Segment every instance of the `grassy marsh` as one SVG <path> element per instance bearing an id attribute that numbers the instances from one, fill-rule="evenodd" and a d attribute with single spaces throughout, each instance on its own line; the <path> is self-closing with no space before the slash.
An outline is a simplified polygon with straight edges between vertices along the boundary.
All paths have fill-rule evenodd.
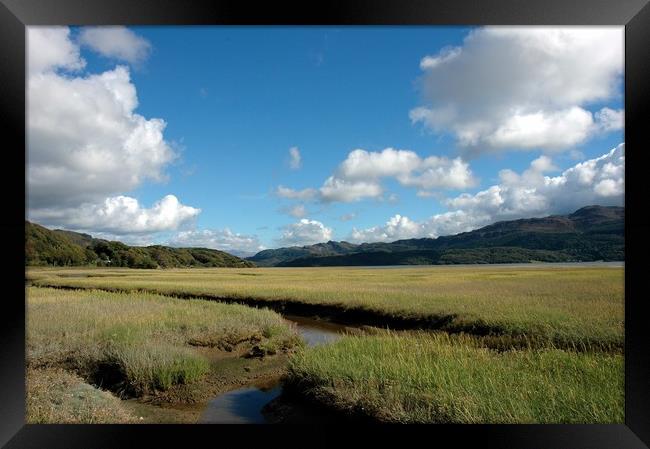
<path id="1" fill-rule="evenodd" d="M 441 322 L 439 328 L 444 331 L 499 335 L 531 339 L 566 347 L 622 349 L 624 332 L 623 269 L 606 267 L 454 267 L 437 266 L 431 267 L 396 269 L 328 268 L 198 269 L 148 270 L 113 269 L 109 270 L 77 269 L 29 269 L 28 276 L 36 285 L 43 285 L 132 290 L 143 289 L 167 295 L 196 295 L 245 301 L 253 299 L 272 303 L 282 301 L 313 305 L 330 306 L 343 310 L 365 310 L 385 317 L 388 322 L 393 317 Z"/>
<path id="2" fill-rule="evenodd" d="M 431 321 L 439 332 L 395 332 L 376 330 L 357 337 L 350 335 L 333 344 L 304 348 L 290 355 L 286 384 L 301 395 L 346 413 L 364 415 L 383 422 L 522 423 L 617 423 L 623 421 L 624 270 L 620 267 L 548 266 L 514 267 L 435 267 L 394 269 L 334 268 L 192 269 L 159 270 L 30 268 L 26 276 L 34 286 L 28 288 L 28 362 L 31 368 L 45 369 L 62 366 L 89 378 L 99 363 L 118 368 L 124 381 L 121 389 L 139 394 L 181 386 L 215 374 L 215 362 L 207 360 L 205 351 L 231 351 L 243 345 L 269 354 L 299 345 L 295 332 L 273 311 L 203 300 L 173 298 L 195 296 L 261 305 L 308 304 L 316 311 L 330 307 L 345 312 L 370 312 L 390 323 L 394 317 L 413 319 L 417 325 Z M 242 377 L 244 359 L 232 359 L 221 368 Z M 85 289 L 66 291 L 46 286 Z"/>
<path id="3" fill-rule="evenodd" d="M 516 350 L 499 353 L 483 347 L 471 336 L 450 336 L 445 334 L 415 333 L 408 335 L 388 334 L 362 337 L 348 336 L 332 344 L 316 347 L 297 353 L 290 361 L 288 385 L 302 394 L 347 413 L 369 416 L 383 422 L 414 423 L 622 423 L 624 418 L 623 355 L 606 353 L 578 353 L 555 349 Z"/>
<path id="4" fill-rule="evenodd" d="M 129 294 L 100 291 L 68 291 L 35 287 L 29 287 L 27 291 L 27 364 L 33 368 L 62 367 L 78 373 L 97 384 L 128 395 L 138 396 L 197 381 L 210 370 L 209 360 L 199 349 L 210 348 L 216 351 L 231 351 L 240 345 L 247 347 L 256 346 L 259 352 L 272 354 L 299 344 L 298 336 L 276 312 L 198 300 L 181 301 L 155 294 Z"/>

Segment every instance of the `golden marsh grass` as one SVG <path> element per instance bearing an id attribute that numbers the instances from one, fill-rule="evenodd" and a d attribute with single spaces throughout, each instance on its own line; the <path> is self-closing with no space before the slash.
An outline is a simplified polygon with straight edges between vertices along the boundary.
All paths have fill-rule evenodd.
<path id="1" fill-rule="evenodd" d="M 151 270 L 111 269 L 28 269 L 28 277 L 37 285 L 134 290 L 143 289 L 167 295 L 204 295 L 245 301 L 250 298 L 270 302 L 284 300 L 298 303 L 334 306 L 343 309 L 367 310 L 391 317 L 434 319 L 448 318 L 445 330 L 452 332 L 481 330 L 486 333 L 534 338 L 565 346 L 580 346 L 622 349 L 624 330 L 624 270 L 619 267 L 555 267 L 551 266 L 517 267 L 458 267 L 435 266 L 400 269 L 324 268 L 195 269 Z"/>

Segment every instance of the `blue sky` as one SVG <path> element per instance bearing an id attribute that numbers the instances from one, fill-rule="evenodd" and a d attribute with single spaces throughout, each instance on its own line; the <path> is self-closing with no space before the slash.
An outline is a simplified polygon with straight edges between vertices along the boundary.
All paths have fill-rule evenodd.
<path id="1" fill-rule="evenodd" d="M 333 240 L 389 240 L 414 236 L 431 236 L 474 228 L 493 220 L 564 212 L 587 204 L 566 202 L 575 187 L 576 201 L 617 205 L 622 202 L 622 168 L 614 173 L 606 164 L 623 167 L 623 149 L 593 164 L 590 184 L 565 182 L 560 194 L 543 178 L 568 177 L 584 169 L 580 164 L 606 155 L 623 142 L 622 28 L 601 28 L 584 38 L 575 28 L 537 33 L 534 39 L 527 39 L 526 28 L 504 33 L 464 27 L 133 27 L 84 34 L 84 29 L 52 29 L 62 35 L 36 47 L 43 30 L 33 26 L 28 37 L 31 66 L 27 93 L 33 92 L 32 101 L 46 101 L 37 93 L 41 83 L 58 83 L 70 103 L 56 112 L 38 104 L 30 105 L 33 114 L 53 114 L 29 123 L 33 191 L 28 216 L 51 227 L 63 227 L 138 243 L 194 244 L 245 253 L 290 244 L 310 244 L 328 237 Z M 137 102 L 125 115 L 135 134 L 141 120 L 163 119 L 165 128 L 157 131 L 167 152 L 160 163 L 149 169 L 133 168 L 135 174 L 119 185 L 118 177 L 96 196 L 80 196 L 76 203 L 68 196 L 58 204 L 55 196 L 38 196 L 41 188 L 50 194 L 65 182 L 52 178 L 52 186 L 36 170 L 51 169 L 54 149 L 37 145 L 58 138 L 78 148 L 64 147 L 57 151 L 75 155 L 77 165 L 85 150 L 105 145 L 93 158 L 111 157 L 112 147 L 122 145 L 117 137 L 93 143 L 93 134 L 64 138 L 35 124 L 55 116 L 66 127 L 65 118 L 77 111 L 74 81 L 125 67 L 129 78 L 121 81 L 135 92 Z M 119 196 L 137 200 L 137 209 L 123 209 L 150 224 L 128 229 L 129 216 L 115 219 L 120 226 L 105 223 L 112 218 L 106 200 Z M 155 203 L 172 194 L 180 204 L 200 210 L 164 222 L 153 217 Z M 329 176 L 362 185 L 354 197 L 326 196 L 321 189 Z M 478 206 L 478 193 L 500 185 L 499 209 Z M 358 162 L 366 165 L 365 174 L 346 172 L 341 167 L 354 149 L 365 150 Z M 456 158 L 471 178 L 445 180 Z M 279 192 L 280 185 L 293 193 L 311 189 L 300 201 Z M 154 164 L 146 152 L 148 143 L 128 151 L 141 151 L 142 164 Z M 436 179 L 425 182 L 416 176 L 433 166 Z M 291 167 L 290 148 L 297 148 L 301 163 Z M 401 160 L 412 163 L 405 172 L 390 168 Z M 471 208 L 464 202 L 449 203 L 449 200 L 474 197 Z M 501 170 L 508 170 L 520 175 L 516 182 L 509 179 Z M 528 169 L 537 159 L 541 178 Z M 453 110 L 453 118 L 442 118 L 436 112 Z M 79 95 L 93 96 L 91 82 Z M 101 108 L 84 116 L 102 117 Z M 535 196 L 521 201 L 521 191 Z M 103 175 L 101 159 L 94 167 Z M 96 100 L 82 103 L 102 107 Z"/>

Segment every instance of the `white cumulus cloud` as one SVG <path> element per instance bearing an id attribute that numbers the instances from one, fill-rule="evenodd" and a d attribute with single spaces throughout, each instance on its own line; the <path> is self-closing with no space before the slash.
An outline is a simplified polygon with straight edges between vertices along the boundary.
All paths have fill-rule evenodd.
<path id="1" fill-rule="evenodd" d="M 543 149 L 549 151 L 565 150 L 585 141 L 596 134 L 622 128 L 622 113 L 605 107 L 594 115 L 584 107 L 596 101 L 605 101 L 622 95 L 621 82 L 624 67 L 623 62 L 624 36 L 622 27 L 490 27 L 473 30 L 465 39 L 461 47 L 443 49 L 438 55 L 424 57 L 420 64 L 425 73 L 421 83 L 426 104 L 412 109 L 409 116 L 413 122 L 421 122 L 434 131 L 452 133 L 463 151 L 476 152 L 495 150 L 520 150 Z"/>
<path id="2" fill-rule="evenodd" d="M 147 58 L 151 50 L 151 44 L 145 39 L 127 28 L 123 26 L 102 26 L 100 27 L 86 27 L 81 30 L 79 37 L 80 43 L 107 57 L 122 60 L 134 64 L 140 63 Z"/>
<path id="3" fill-rule="evenodd" d="M 353 228 L 351 235 L 349 239 L 354 242 L 371 242 L 382 241 L 387 242 L 401 239 L 418 237 L 421 233 L 421 225 L 409 219 L 408 217 L 397 214 L 389 219 L 383 226 L 377 226 L 366 229 L 360 230 Z"/>
<path id="4" fill-rule="evenodd" d="M 576 145 L 584 141 L 592 130 L 594 125 L 594 121 L 591 113 L 579 107 L 571 108 L 550 113 L 540 112 L 525 114 L 515 114 L 509 117 L 490 134 L 484 137 L 483 141 L 496 148 L 536 148 L 557 149 Z M 473 137 L 471 141 L 465 142 L 469 145 L 476 144 L 482 141 L 475 141 Z"/>
<path id="5" fill-rule="evenodd" d="M 27 29 L 26 42 L 27 48 L 28 72 L 29 74 L 46 72 L 61 69 L 76 71 L 84 68 L 86 64 L 85 60 L 80 56 L 79 47 L 72 42 L 70 38 L 70 29 L 67 27 L 55 27 L 29 26 Z"/>
<path id="6" fill-rule="evenodd" d="M 473 194 L 465 193 L 444 202 L 450 211 L 434 215 L 424 221 L 415 221 L 399 214 L 394 216 L 383 225 L 362 229 L 354 228 L 349 237 L 352 242 L 392 241 L 409 238 L 435 237 L 469 231 L 498 221 L 570 213 L 586 205 L 619 206 L 624 205 L 624 175 L 625 167 L 624 144 L 621 144 L 602 156 L 579 163 L 554 177 L 547 174 L 558 170 L 549 156 L 542 156 L 532 161 L 529 168 L 521 173 L 506 169 L 499 173 L 500 183 Z"/>
<path id="7" fill-rule="evenodd" d="M 149 208 L 142 206 L 136 198 L 124 195 L 147 180 L 162 181 L 166 178 L 164 170 L 177 156 L 163 134 L 166 124 L 162 119 L 145 117 L 135 112 L 138 105 L 137 93 L 127 67 L 121 66 L 99 73 L 77 72 L 86 66 L 79 52 L 79 44 L 72 41 L 69 28 L 63 27 L 27 27 L 29 73 L 27 83 L 27 217 L 40 223 L 133 241 L 150 241 L 152 233 L 175 230 L 190 223 L 200 213 L 200 209 L 182 204 L 174 195 L 167 195 Z"/>
<path id="8" fill-rule="evenodd" d="M 422 158 L 412 151 L 387 148 L 378 152 L 372 152 L 361 149 L 357 149 L 349 153 L 348 157 L 339 166 L 337 176 L 342 179 L 351 180 L 377 180 L 383 177 L 393 177 L 403 185 L 424 188 L 462 189 L 473 186 L 475 182 L 468 164 L 460 158 L 451 159 L 433 156 Z"/>
<path id="9" fill-rule="evenodd" d="M 279 196 L 291 199 L 316 199 L 322 202 L 352 202 L 368 198 L 380 199 L 384 192 L 381 182 L 382 178 L 393 178 L 403 185 L 423 189 L 463 189 L 475 185 L 476 181 L 467 163 L 460 158 L 451 159 L 444 157 L 431 156 L 423 158 L 413 151 L 387 148 L 381 151 L 368 151 L 361 149 L 352 150 L 339 166 L 333 175 L 327 178 L 318 190 L 311 188 L 297 191 L 281 186 L 276 189 Z"/>
<path id="10" fill-rule="evenodd" d="M 115 234 L 149 234 L 157 232 L 175 230 L 193 220 L 202 210 L 184 205 L 173 195 L 167 195 L 148 208 L 142 207 L 136 198 L 121 196 L 110 197 L 99 203 L 85 203 L 75 207 L 40 208 L 32 212 L 29 217 L 40 223 L 50 226 L 56 226 L 72 229 Z"/>
<path id="11" fill-rule="evenodd" d="M 360 180 L 356 181 L 352 181 L 341 178 L 330 176 L 319 190 L 320 197 L 321 201 L 328 202 L 351 202 L 360 200 L 366 198 L 377 198 L 381 196 L 383 191 L 382 187 L 375 180 L 366 181 Z"/>
<path id="12" fill-rule="evenodd" d="M 452 60 L 460 54 L 462 50 L 460 47 L 446 47 L 441 50 L 437 56 L 426 56 L 420 60 L 420 67 L 422 70 L 433 69 L 439 65 Z"/>
<path id="13" fill-rule="evenodd" d="M 202 247 L 220 250 L 237 255 L 250 255 L 258 252 L 266 248 L 260 242 L 258 236 L 254 235 L 248 235 L 232 232 L 230 229 L 226 228 L 222 230 L 208 229 L 181 231 L 174 235 L 169 241 L 169 245 L 179 247 Z"/>
<path id="14" fill-rule="evenodd" d="M 276 190 L 276 194 L 280 197 L 288 199 L 307 200 L 314 198 L 318 194 L 316 189 L 309 188 L 301 190 L 296 190 L 282 186 L 278 186 Z"/>
<path id="15" fill-rule="evenodd" d="M 531 163 L 530 168 L 519 174 L 509 170 L 501 170 L 500 175 L 500 183 L 473 195 L 463 194 L 447 201 L 448 207 L 462 209 L 469 212 L 487 214 L 491 220 L 539 216 L 546 214 L 572 212 L 581 207 L 593 204 L 606 205 L 623 205 L 624 161 L 624 144 L 621 144 L 602 156 L 579 163 L 556 176 L 548 176 L 543 173 L 553 168 L 550 159 L 543 160 L 537 159 Z"/>
<path id="16" fill-rule="evenodd" d="M 163 135 L 166 124 L 162 119 L 148 119 L 134 112 L 138 104 L 135 86 L 131 83 L 128 69 L 119 66 L 112 70 L 91 76 L 70 78 L 52 73 L 37 74 L 30 77 L 28 85 L 28 145 L 27 149 L 29 198 L 31 207 L 94 200 L 104 196 L 131 190 L 147 179 L 162 180 L 164 167 L 177 157 Z"/>
<path id="17" fill-rule="evenodd" d="M 449 235 L 469 231 L 486 223 L 486 217 L 471 215 L 463 211 L 454 211 L 435 215 L 426 220 L 419 222 L 412 220 L 408 217 L 397 214 L 389 219 L 384 225 L 361 229 L 354 228 L 346 240 L 354 243 L 387 242 L 413 238 L 435 238 L 442 235 Z"/>
<path id="18" fill-rule="evenodd" d="M 604 132 L 620 130 L 624 128 L 624 110 L 614 110 L 610 108 L 604 107 L 599 111 L 594 114 L 596 122 L 600 129 L 604 131 Z"/>
<path id="19" fill-rule="evenodd" d="M 276 240 L 279 246 L 301 246 L 324 242 L 331 240 L 333 231 L 322 223 L 315 220 L 301 219 L 299 222 L 290 224 L 283 227 L 281 236 Z"/>
<path id="20" fill-rule="evenodd" d="M 52 68 L 70 65 L 70 48 L 74 48 L 67 29 L 55 28 L 29 27 L 29 60 L 42 61 L 29 70 L 27 131 L 28 135 L 27 156 L 28 199 L 30 208 L 91 202 L 134 189 L 146 179 L 164 180 L 163 168 L 177 157 L 163 134 L 166 123 L 160 118 L 147 119 L 134 111 L 138 105 L 136 89 L 131 81 L 128 68 L 122 66 L 97 74 L 73 76 L 56 73 Z M 51 52 L 61 58 L 59 64 L 52 59 L 45 63 L 43 53 Z M 38 47 L 38 42 L 50 40 L 50 46 Z M 60 47 L 58 51 L 50 50 L 52 46 Z"/>

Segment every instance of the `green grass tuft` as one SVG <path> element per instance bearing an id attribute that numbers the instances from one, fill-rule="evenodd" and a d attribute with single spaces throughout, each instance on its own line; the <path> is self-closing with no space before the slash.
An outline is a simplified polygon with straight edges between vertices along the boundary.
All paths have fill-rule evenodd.
<path id="1" fill-rule="evenodd" d="M 209 371 L 209 361 L 194 348 L 198 345 L 231 350 L 240 343 L 250 346 L 258 344 L 272 352 L 293 347 L 299 340 L 295 330 L 275 312 L 200 300 L 182 300 L 151 294 L 130 294 L 99 291 L 66 291 L 46 288 L 30 287 L 27 291 L 27 362 L 30 367 L 63 367 L 74 371 L 98 385 L 131 396 L 136 396 L 194 382 Z"/>
<path id="2" fill-rule="evenodd" d="M 558 349 L 516 350 L 497 352 L 484 347 L 478 339 L 468 336 L 451 336 L 443 334 L 416 333 L 409 335 L 388 334 L 362 337 L 348 336 L 335 343 L 306 349 L 293 356 L 290 363 L 288 385 L 313 399 L 353 413 L 362 413 L 386 422 L 413 423 L 621 423 L 624 419 L 623 357 L 619 354 L 597 353 L 577 353 Z"/>

